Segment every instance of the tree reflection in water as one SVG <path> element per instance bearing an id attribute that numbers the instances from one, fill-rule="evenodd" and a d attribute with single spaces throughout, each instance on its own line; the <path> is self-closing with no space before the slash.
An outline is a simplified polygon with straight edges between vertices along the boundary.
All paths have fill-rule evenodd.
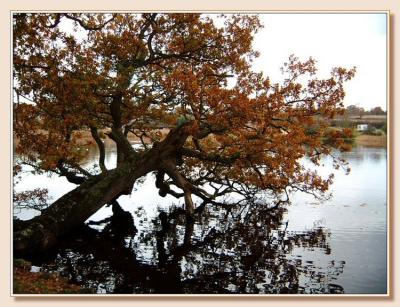
<path id="1" fill-rule="evenodd" d="M 190 294 L 203 293 L 223 294 L 236 293 L 264 293 L 271 294 L 294 293 L 344 293 L 343 287 L 330 282 L 343 272 L 344 262 L 331 262 L 327 268 L 316 267 L 312 261 L 303 262 L 301 256 L 290 256 L 294 248 L 316 249 L 330 255 L 330 248 L 327 242 L 328 232 L 321 227 L 302 233 L 287 231 L 287 223 L 282 223 L 283 215 L 286 211 L 285 207 L 271 208 L 250 204 L 233 206 L 225 208 L 207 208 L 194 219 L 187 218 L 183 210 L 175 207 L 168 212 L 160 211 L 158 217 L 137 232 L 130 214 L 122 209 L 118 204 L 113 204 L 114 216 L 99 222 L 107 224 L 100 232 L 86 225 L 76 231 L 76 235 L 65 238 L 55 251 L 57 255 L 50 264 L 43 265 L 43 270 L 59 272 L 74 282 L 93 289 L 99 293 L 186 293 Z M 140 214 L 146 220 L 143 210 Z M 128 220 L 132 225 L 126 226 Z"/>

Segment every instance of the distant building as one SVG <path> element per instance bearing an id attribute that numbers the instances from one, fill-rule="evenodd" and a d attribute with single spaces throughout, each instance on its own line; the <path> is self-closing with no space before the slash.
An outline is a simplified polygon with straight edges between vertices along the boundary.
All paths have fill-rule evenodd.
<path id="1" fill-rule="evenodd" d="M 367 124 L 358 124 L 357 127 L 357 131 L 367 131 L 369 129 L 369 125 Z"/>

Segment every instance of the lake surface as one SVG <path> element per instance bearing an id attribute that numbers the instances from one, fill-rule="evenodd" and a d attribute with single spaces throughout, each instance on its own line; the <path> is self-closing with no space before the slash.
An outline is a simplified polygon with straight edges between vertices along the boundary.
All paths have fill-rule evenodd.
<path id="1" fill-rule="evenodd" d="M 119 197 L 120 208 L 113 216 L 111 206 L 105 206 L 89 219 L 86 225 L 67 238 L 50 253 L 41 259 L 37 259 L 35 264 L 45 271 L 57 271 L 71 280 L 93 290 L 97 293 L 194 293 L 308 293 L 385 294 L 387 290 L 387 202 L 386 193 L 387 153 L 386 148 L 359 147 L 341 155 L 350 163 L 351 171 L 348 176 L 342 171 L 335 171 L 335 181 L 331 188 L 333 198 L 322 203 L 305 194 L 293 194 L 291 206 L 274 209 L 248 204 L 231 208 L 229 212 L 220 208 L 208 208 L 201 217 L 191 220 L 186 220 L 180 209 L 183 203 L 172 197 L 160 197 L 155 187 L 153 174 L 148 175 L 135 189 L 131 196 Z M 26 172 L 15 187 L 16 191 L 46 186 L 54 200 L 75 187 L 64 179 L 53 176 L 35 175 Z M 116 154 L 114 148 L 108 148 L 106 162 L 110 168 L 115 164 Z M 88 167 L 97 162 L 97 151 L 91 148 L 85 162 Z M 26 210 L 15 214 L 22 219 L 30 219 L 35 212 Z M 327 157 L 321 172 L 326 175 L 333 171 Z"/>

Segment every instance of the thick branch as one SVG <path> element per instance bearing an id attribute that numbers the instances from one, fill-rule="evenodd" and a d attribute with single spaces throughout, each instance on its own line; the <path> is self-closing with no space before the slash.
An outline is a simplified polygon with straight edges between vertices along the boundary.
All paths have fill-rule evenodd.
<path id="1" fill-rule="evenodd" d="M 170 188 L 169 184 L 165 183 L 164 178 L 165 173 L 163 171 L 159 171 L 156 176 L 156 186 L 159 190 L 159 195 L 163 197 L 165 197 L 168 193 L 176 198 L 180 198 L 184 196 L 184 193 L 178 193 Z"/>
<path id="2" fill-rule="evenodd" d="M 117 149 L 117 165 L 119 165 L 128 159 L 134 157 L 136 154 L 134 150 L 128 140 L 124 135 L 121 130 L 122 129 L 117 129 L 113 127 L 110 133 L 106 134 L 116 143 Z"/>
<path id="3" fill-rule="evenodd" d="M 102 172 L 106 172 L 107 170 L 106 166 L 105 165 L 105 148 L 104 144 L 100 138 L 96 127 L 91 127 L 90 130 L 91 130 L 91 134 L 96 143 L 97 143 L 99 151 L 99 166 Z"/>
<path id="4" fill-rule="evenodd" d="M 77 185 L 84 183 L 86 180 L 86 178 L 81 176 L 77 176 L 76 173 L 70 171 L 64 166 L 64 162 L 61 160 L 59 160 L 57 164 L 57 168 L 59 169 L 60 173 L 61 176 L 65 176 L 68 181 L 74 184 L 78 184 Z"/>
<path id="5" fill-rule="evenodd" d="M 54 28 L 60 23 L 62 14 L 56 14 L 56 16 L 53 24 L 48 25 L 47 28 Z"/>
<path id="6" fill-rule="evenodd" d="M 112 15 L 112 17 L 103 23 L 98 25 L 99 26 L 91 26 L 84 22 L 84 21 L 73 15 L 66 14 L 62 14 L 67 18 L 76 21 L 80 26 L 86 30 L 92 31 L 95 30 L 100 30 L 106 26 L 109 23 L 115 19 L 115 14 Z"/>
<path id="7" fill-rule="evenodd" d="M 110 106 L 110 110 L 113 121 L 112 131 L 107 135 L 116 143 L 117 147 L 117 165 L 125 161 L 128 157 L 132 157 L 135 153 L 126 137 L 122 131 L 122 119 L 121 121 L 122 116 L 121 111 L 122 97 L 123 96 L 119 95 L 114 96 Z"/>
<path id="8" fill-rule="evenodd" d="M 172 179 L 177 186 L 182 189 L 184 193 L 185 203 L 185 209 L 189 215 L 193 215 L 195 208 L 192 198 L 192 193 L 209 202 L 212 202 L 213 197 L 199 187 L 195 186 L 188 181 L 177 169 L 175 165 L 172 161 L 166 161 L 162 166 L 164 170 Z"/>
<path id="9" fill-rule="evenodd" d="M 150 15 L 150 17 L 146 18 L 148 17 L 144 16 L 144 19 L 146 19 L 146 22 L 141 30 L 139 34 L 139 38 L 142 39 L 144 38 L 145 32 L 149 29 L 150 25 L 154 22 L 157 15 L 157 13 L 154 13 Z"/>
<path id="10" fill-rule="evenodd" d="M 114 95 L 112 101 L 110 105 L 110 111 L 113 121 L 113 127 L 116 129 L 121 129 L 122 125 L 122 119 L 121 121 L 122 116 L 121 112 L 122 96 L 120 95 Z"/>

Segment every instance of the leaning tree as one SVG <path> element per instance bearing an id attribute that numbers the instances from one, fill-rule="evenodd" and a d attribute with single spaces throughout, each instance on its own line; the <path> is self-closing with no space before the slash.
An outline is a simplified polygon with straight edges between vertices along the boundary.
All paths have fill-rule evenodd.
<path id="1" fill-rule="evenodd" d="M 251 201 L 256 205 L 258 197 L 276 205 L 285 201 L 290 192 L 298 190 L 318 196 L 326 192 L 333 177 L 323 178 L 303 164 L 300 158 L 307 157 L 317 166 L 322 155 L 330 154 L 332 148 L 344 149 L 343 137 L 347 132 L 328 129 L 329 119 L 342 111 L 344 94 L 343 83 L 353 77 L 355 69 L 334 68 L 327 79 L 316 78 L 315 62 L 312 58 L 302 62 L 292 55 L 282 69 L 285 79 L 281 84 L 275 84 L 261 74 L 252 71 L 252 63 L 258 54 L 252 47 L 252 39 L 261 26 L 257 16 L 238 15 L 212 16 L 197 14 L 139 14 L 18 13 L 13 16 L 14 129 L 15 151 L 19 158 L 14 165 L 15 174 L 19 173 L 22 164 L 30 165 L 35 171 L 55 173 L 76 184 L 76 188 L 55 201 L 38 216 L 28 221 L 14 222 L 14 249 L 16 253 L 40 251 L 52 246 L 60 236 L 69 232 L 106 204 L 114 204 L 121 195 L 130 194 L 137 180 L 149 173 L 155 173 L 155 184 L 161 196 L 171 195 L 184 200 L 184 209 L 189 217 L 201 211 L 206 205 L 225 206 L 224 195 L 235 194 L 237 201 Z M 78 145 L 84 132 L 90 135 L 99 152 L 98 167 L 89 170 L 82 166 L 83 154 Z M 114 168 L 108 169 L 105 163 L 105 147 L 102 136 L 114 141 L 117 151 L 117 161 Z M 37 196 L 43 201 L 43 190 L 14 193 L 15 200 L 19 205 Z M 140 148 L 132 146 L 128 138 L 134 135 L 143 143 Z M 159 126 L 168 128 L 168 133 L 160 134 Z"/>

